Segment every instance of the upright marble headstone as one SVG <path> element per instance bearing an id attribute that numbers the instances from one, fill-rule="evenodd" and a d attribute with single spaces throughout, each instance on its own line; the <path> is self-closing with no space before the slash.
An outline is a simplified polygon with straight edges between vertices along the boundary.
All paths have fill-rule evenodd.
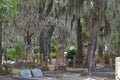
<path id="1" fill-rule="evenodd" d="M 31 78 L 32 76 L 30 70 L 21 70 L 20 72 L 20 76 L 24 78 Z"/>
<path id="2" fill-rule="evenodd" d="M 63 66 L 64 64 L 64 50 L 63 46 L 60 45 L 58 46 L 56 52 L 57 50 L 57 57 L 56 62 L 56 66 Z"/>
<path id="3" fill-rule="evenodd" d="M 115 80 L 120 80 L 120 57 L 116 57 L 115 62 Z"/>
<path id="4" fill-rule="evenodd" d="M 31 71 L 33 72 L 32 73 L 33 77 L 39 77 L 43 76 L 43 74 L 41 70 L 39 69 L 35 69 Z"/>
<path id="5" fill-rule="evenodd" d="M 29 62 L 33 62 L 33 58 L 32 51 L 32 47 L 31 46 L 27 46 L 26 49 L 26 62 L 29 63 Z"/>

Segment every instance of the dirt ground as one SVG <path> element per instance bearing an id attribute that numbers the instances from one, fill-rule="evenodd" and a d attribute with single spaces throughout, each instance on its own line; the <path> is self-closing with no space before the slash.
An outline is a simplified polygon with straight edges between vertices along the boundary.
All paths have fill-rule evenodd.
<path id="1" fill-rule="evenodd" d="M 88 75 L 87 76 L 83 76 L 78 78 L 54 78 L 53 80 L 116 80 L 114 79 L 102 77 L 100 77 Z M 12 76 L 0 76 L 0 80 L 15 80 L 10 77 Z M 53 77 L 49 77 L 51 78 Z M 90 78 L 91 78 L 92 79 L 90 79 Z M 28 78 L 28 80 L 29 80 L 29 79 Z M 44 79 L 43 78 L 43 80 L 44 80 Z M 50 80 L 51 80 L 52 79 L 50 79 Z"/>

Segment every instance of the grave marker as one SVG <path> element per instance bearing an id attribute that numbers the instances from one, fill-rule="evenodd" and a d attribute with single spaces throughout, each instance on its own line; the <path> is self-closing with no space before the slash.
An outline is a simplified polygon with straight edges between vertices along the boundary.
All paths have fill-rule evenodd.
<path id="1" fill-rule="evenodd" d="M 33 56 L 32 51 L 32 47 L 30 45 L 26 47 L 26 62 L 29 63 L 33 62 Z"/>
<path id="2" fill-rule="evenodd" d="M 32 76 L 30 70 L 21 70 L 20 73 L 21 77 L 26 78 L 31 78 Z"/>
<path id="3" fill-rule="evenodd" d="M 43 74 L 41 70 L 39 69 L 36 69 L 32 70 L 33 77 L 39 77 L 43 76 Z"/>
<path id="4" fill-rule="evenodd" d="M 115 73 L 116 75 L 115 76 L 116 80 L 120 80 L 120 57 L 116 57 L 115 62 Z"/>
<path id="5" fill-rule="evenodd" d="M 57 47 L 57 56 L 56 63 L 56 67 L 61 66 L 65 65 L 64 64 L 64 50 L 63 45 L 62 47 L 61 45 Z"/>

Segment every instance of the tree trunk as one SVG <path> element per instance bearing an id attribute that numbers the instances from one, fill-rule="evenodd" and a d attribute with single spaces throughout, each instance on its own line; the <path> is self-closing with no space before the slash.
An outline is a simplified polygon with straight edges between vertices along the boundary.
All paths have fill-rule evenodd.
<path id="1" fill-rule="evenodd" d="M 50 27 L 47 31 L 47 33 L 43 32 L 44 31 L 41 31 L 40 36 L 40 53 L 44 54 L 43 55 L 43 61 L 44 59 L 44 62 L 46 57 L 50 58 L 50 47 L 51 45 L 50 40 L 51 38 L 55 27 L 54 26 L 50 26 Z M 51 62 L 50 59 L 49 61 Z"/>
<path id="2" fill-rule="evenodd" d="M 2 63 L 2 23 L 0 21 L 0 66 Z"/>
<path id="3" fill-rule="evenodd" d="M 97 30 L 94 30 L 92 33 L 90 30 L 90 34 L 88 47 L 88 51 L 87 55 L 88 53 L 87 58 L 87 66 L 90 73 L 94 72 L 95 70 L 96 72 L 96 68 L 95 55 L 96 48 L 97 36 Z"/>
<path id="4" fill-rule="evenodd" d="M 89 73 L 91 73 L 95 71 L 96 71 L 96 65 L 95 58 L 96 44 L 97 40 L 98 28 L 99 14 L 99 10 L 100 6 L 99 8 L 100 2 L 100 0 L 94 0 L 94 8 L 92 16 L 92 22 L 91 26 L 88 27 L 90 28 L 89 31 L 90 29 L 89 35 L 90 33 L 89 38 L 89 42 L 88 51 L 87 55 L 88 53 L 87 58 L 87 65 Z"/>
<path id="5" fill-rule="evenodd" d="M 46 55 L 45 50 L 45 43 L 46 41 L 45 34 L 42 30 L 40 34 L 40 40 L 39 38 L 40 42 L 40 55 L 42 56 L 43 60 L 44 62 L 45 60 Z"/>
<path id="6" fill-rule="evenodd" d="M 83 63 L 83 58 L 82 45 L 82 28 L 80 20 L 80 18 L 78 18 L 77 21 L 77 64 L 80 65 Z"/>

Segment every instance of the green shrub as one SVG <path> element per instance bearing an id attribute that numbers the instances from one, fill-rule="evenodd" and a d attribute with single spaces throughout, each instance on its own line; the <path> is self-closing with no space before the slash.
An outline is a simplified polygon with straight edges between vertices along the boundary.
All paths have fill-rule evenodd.
<path id="1" fill-rule="evenodd" d="M 73 49 L 69 50 L 66 56 L 67 59 L 73 59 L 73 58 L 76 54 L 76 49 Z"/>
<path id="2" fill-rule="evenodd" d="M 57 55 L 55 51 L 54 53 L 53 50 L 50 54 L 52 58 L 56 58 Z"/>
<path id="3" fill-rule="evenodd" d="M 50 54 L 52 58 L 56 58 L 57 55 L 55 45 L 52 45 L 50 48 Z"/>
<path id="4" fill-rule="evenodd" d="M 34 52 L 35 54 L 39 53 L 39 47 L 37 46 L 35 47 L 34 48 Z"/>
<path id="5" fill-rule="evenodd" d="M 5 58 L 6 56 L 8 60 L 16 60 L 14 59 L 18 56 L 22 56 L 21 57 L 25 58 L 25 49 L 24 45 L 20 43 L 16 43 L 16 44 L 5 53 L 4 52 L 5 56 Z"/>
<path id="6" fill-rule="evenodd" d="M 52 45 L 50 49 L 51 52 L 56 52 L 56 49 L 54 45 Z"/>

